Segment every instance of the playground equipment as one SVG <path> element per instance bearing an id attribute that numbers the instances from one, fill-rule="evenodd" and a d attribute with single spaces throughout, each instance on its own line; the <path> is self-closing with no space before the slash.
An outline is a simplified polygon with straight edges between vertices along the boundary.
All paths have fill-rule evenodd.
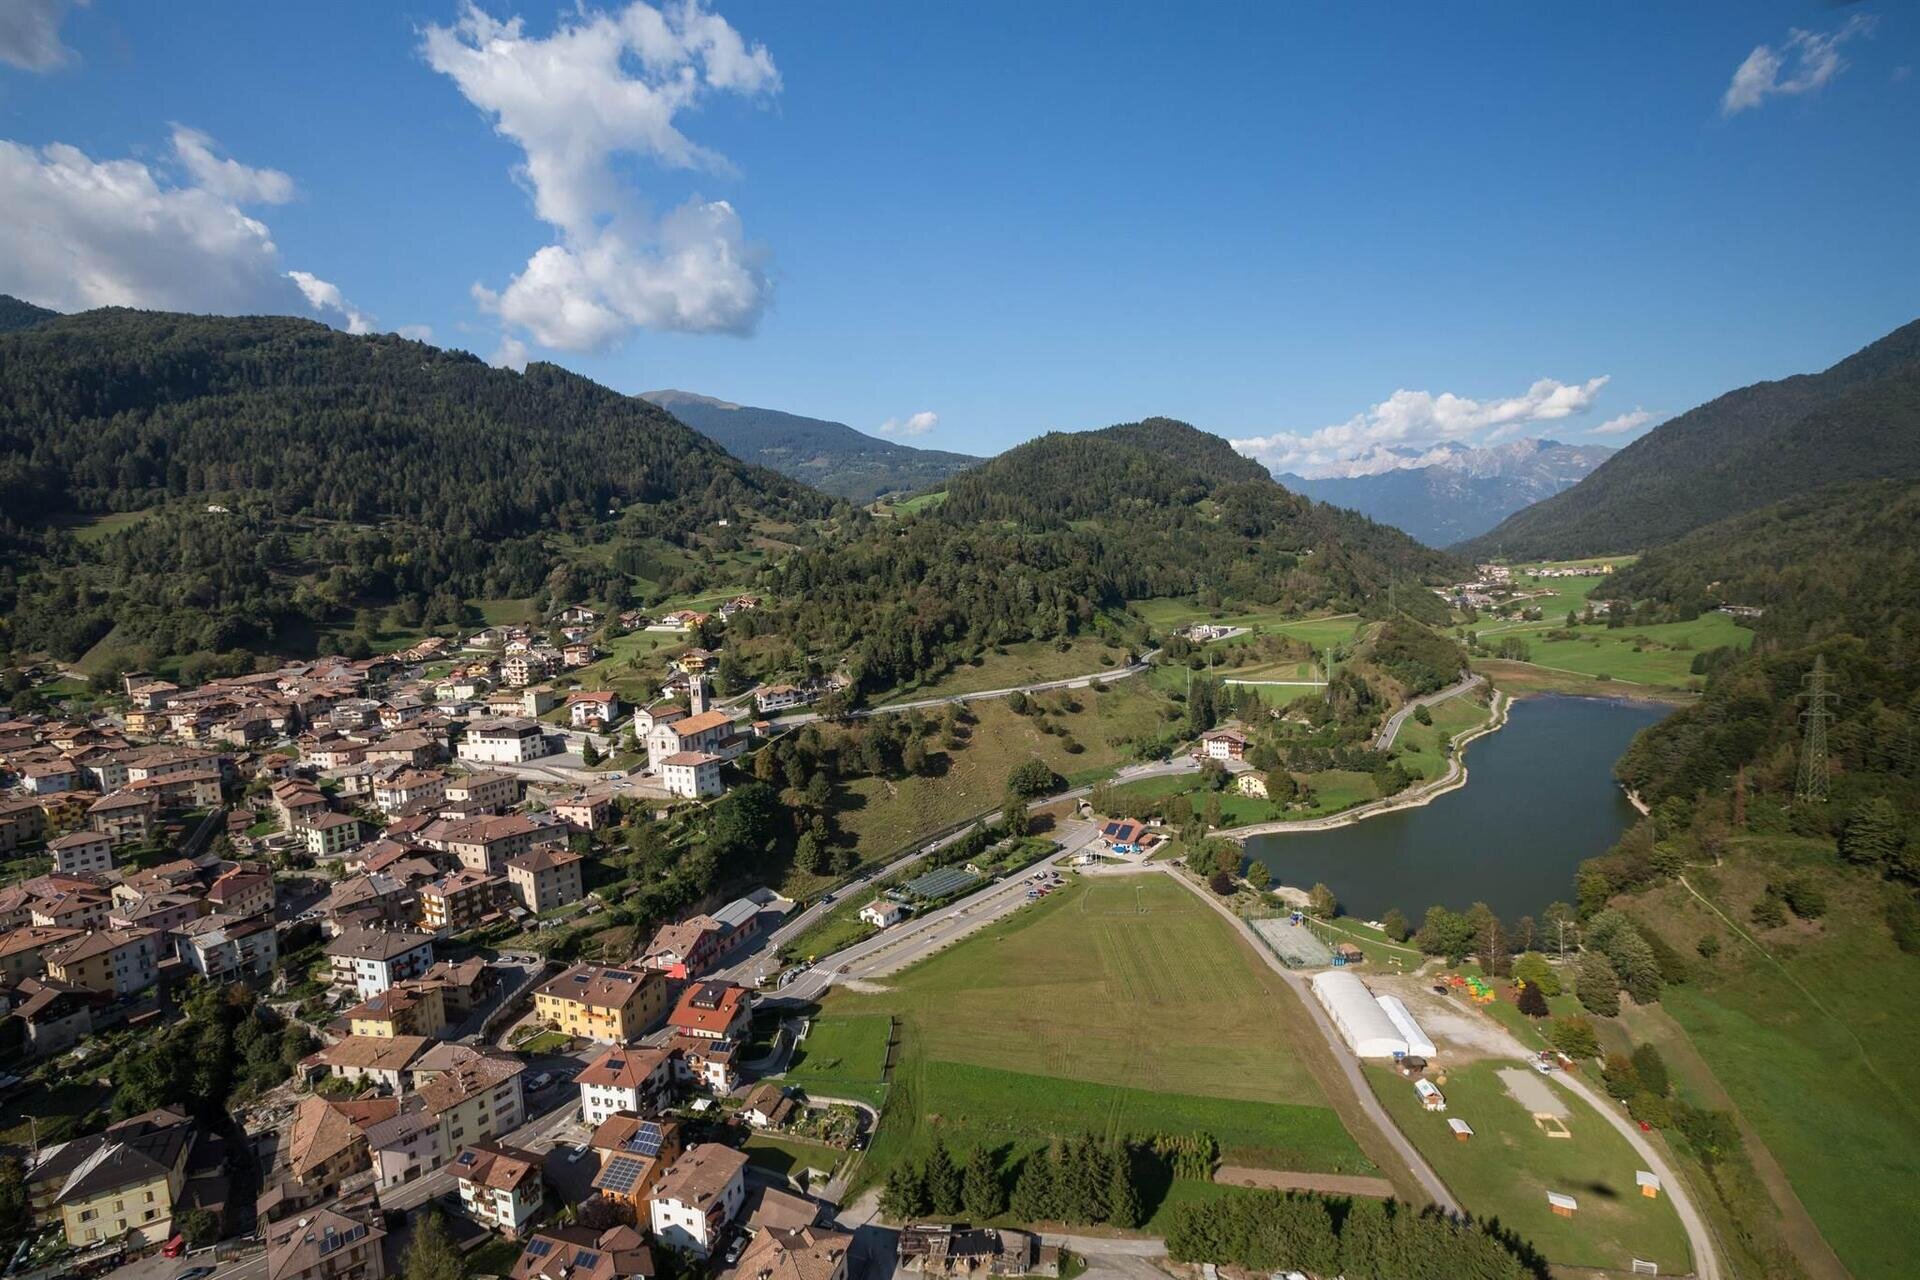
<path id="1" fill-rule="evenodd" d="M 1463 991 L 1473 1003 L 1485 1005 L 1496 1001 L 1498 997 L 1493 988 L 1477 975 L 1449 974 L 1445 980 L 1450 987 Z"/>

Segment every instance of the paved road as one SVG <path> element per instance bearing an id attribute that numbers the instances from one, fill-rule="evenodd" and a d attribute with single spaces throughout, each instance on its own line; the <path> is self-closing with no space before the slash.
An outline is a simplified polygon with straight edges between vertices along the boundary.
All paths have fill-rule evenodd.
<path id="1" fill-rule="evenodd" d="M 1142 655 L 1133 663 L 1120 667 L 1082 675 L 1003 688 L 886 704 L 858 709 L 847 713 L 848 718 L 860 718 L 983 700 L 1003 699 L 1015 693 L 1033 693 L 1086 686 L 1096 680 L 1111 682 L 1129 678 L 1147 671 L 1160 650 L 1154 649 Z M 771 722 L 775 730 L 796 727 L 821 719 L 820 714 L 808 712 L 779 718 Z"/>
<path id="2" fill-rule="evenodd" d="M 1390 717 L 1374 744 L 1375 750 L 1382 751 L 1390 749 L 1403 723 L 1420 706 L 1431 706 L 1464 693 L 1485 683 L 1485 678 L 1477 674 L 1471 674 L 1445 689 L 1413 700 L 1404 705 Z"/>
<path id="3" fill-rule="evenodd" d="M 961 829 L 943 837 L 933 839 L 878 868 L 862 873 L 856 880 L 833 893 L 831 900 L 823 899 L 790 916 L 783 924 L 736 955 L 728 966 L 716 972 L 717 976 L 746 985 L 758 985 L 763 974 L 769 975 L 778 967 L 776 957 L 779 949 L 808 930 L 848 894 L 863 892 L 866 885 L 904 870 L 968 833 L 974 822 L 997 816 L 998 809 L 983 812 Z M 1197 771 L 1199 765 L 1184 754 L 1166 761 L 1155 761 L 1126 766 L 1116 771 L 1111 782 L 1122 783 Z M 1074 801 L 1091 793 L 1091 785 L 1031 800 L 1029 810 L 1034 811 L 1065 801 Z M 786 987 L 769 994 L 786 995 Z"/>
<path id="4" fill-rule="evenodd" d="M 947 906 L 902 923 L 822 959 L 816 965 L 772 993 L 774 998 L 808 1002 L 819 998 L 835 982 L 868 980 L 896 972 L 1025 905 L 1032 885 L 1027 878 L 1035 869 L 1083 848 L 1098 836 L 1092 825 L 1070 820 L 1062 825 L 1057 837 L 1063 847 Z"/>

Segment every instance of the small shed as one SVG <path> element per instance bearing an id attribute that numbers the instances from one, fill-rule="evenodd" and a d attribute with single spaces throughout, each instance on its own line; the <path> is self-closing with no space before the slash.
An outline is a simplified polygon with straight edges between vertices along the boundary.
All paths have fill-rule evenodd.
<path id="1" fill-rule="evenodd" d="M 1440 1089 L 1429 1080 L 1422 1078 L 1414 1081 L 1414 1091 L 1427 1111 L 1441 1112 L 1446 1110 L 1446 1100 Z"/>
<path id="2" fill-rule="evenodd" d="M 1554 1215 L 1564 1217 L 1573 1217 L 1577 1210 L 1577 1201 L 1573 1196 L 1554 1192 L 1548 1192 L 1547 1197 L 1551 1211 Z"/>
<path id="3" fill-rule="evenodd" d="M 1637 1170 L 1635 1176 L 1637 1185 L 1642 1196 L 1648 1198 L 1658 1198 L 1661 1190 L 1661 1183 L 1656 1174 L 1646 1170 Z"/>
<path id="4" fill-rule="evenodd" d="M 1447 1123 L 1456 1140 L 1464 1142 L 1470 1139 L 1473 1135 L 1473 1130 L 1465 1121 L 1458 1118 L 1450 1118 Z"/>
<path id="5" fill-rule="evenodd" d="M 1365 960 L 1365 952 L 1356 943 L 1342 941 L 1334 944 L 1332 950 L 1338 964 L 1353 965 L 1361 963 Z"/>

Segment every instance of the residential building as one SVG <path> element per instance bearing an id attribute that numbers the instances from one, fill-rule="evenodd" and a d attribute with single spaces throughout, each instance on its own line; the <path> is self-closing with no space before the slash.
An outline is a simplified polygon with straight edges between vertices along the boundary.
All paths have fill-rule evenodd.
<path id="1" fill-rule="evenodd" d="M 90 930 L 107 927 L 112 909 L 112 899 L 109 893 L 94 885 L 55 887 L 31 900 L 28 907 L 30 923 L 43 927 L 57 927 Z"/>
<path id="2" fill-rule="evenodd" d="M 795 1228 L 767 1226 L 756 1231 L 737 1261 L 726 1274 L 729 1280 L 846 1280 L 854 1237 L 851 1233 L 822 1225 L 808 1225 Z"/>
<path id="3" fill-rule="evenodd" d="M 386 815 L 397 816 L 429 810 L 442 802 L 447 790 L 447 776 L 438 770 L 418 770 L 408 769 L 386 780 L 375 783 L 373 791 L 375 803 Z"/>
<path id="4" fill-rule="evenodd" d="M 656 1240 L 706 1258 L 740 1209 L 745 1195 L 744 1172 L 748 1161 L 744 1153 L 715 1143 L 702 1143 L 684 1152 L 663 1175 L 650 1200 L 650 1221 Z"/>
<path id="5" fill-rule="evenodd" d="M 362 843 L 361 821 L 351 815 L 333 812 L 313 814 L 305 820 L 305 839 L 309 854 L 318 860 L 342 856 Z"/>
<path id="6" fill-rule="evenodd" d="M 427 977 L 417 981 L 397 984 L 385 992 L 369 997 L 343 1014 L 353 1036 L 390 1039 L 402 1037 L 437 1037 L 448 1028 L 444 987 Z"/>
<path id="7" fill-rule="evenodd" d="M 520 764 L 549 754 L 549 748 L 543 728 L 538 721 L 523 717 L 480 721 L 469 726 L 457 749 L 458 759 L 485 764 Z"/>
<path id="8" fill-rule="evenodd" d="M 501 877 L 463 867 L 454 872 L 420 886 L 418 893 L 423 927 L 436 933 L 459 932 L 477 926 L 482 920 L 498 911 L 508 895 L 508 882 Z"/>
<path id="9" fill-rule="evenodd" d="M 578 793 L 552 802 L 552 813 L 577 831 L 590 832 L 616 824 L 619 815 L 613 794 L 603 789 Z"/>
<path id="10" fill-rule="evenodd" d="M 600 1231 L 578 1226 L 549 1227 L 532 1235 L 512 1271 L 510 1280 L 651 1280 L 656 1271 L 652 1255 L 643 1235 L 634 1227 L 622 1224 Z"/>
<path id="11" fill-rule="evenodd" d="M 442 960 L 434 964 L 422 978 L 422 984 L 435 987 L 441 992 L 446 1016 L 450 1022 L 465 1018 L 474 1012 L 491 988 L 493 980 L 484 960 L 477 955 L 458 962 Z"/>
<path id="12" fill-rule="evenodd" d="M 619 718 L 623 708 L 617 693 L 610 691 L 590 691 L 572 694 L 568 700 L 570 722 L 573 728 L 603 732 Z"/>
<path id="13" fill-rule="evenodd" d="M 310 1213 L 269 1225 L 265 1233 L 265 1280 L 383 1280 L 386 1274 L 382 1243 L 386 1234 L 378 1207 L 370 1204 L 351 1208 L 319 1207 Z"/>
<path id="14" fill-rule="evenodd" d="M 172 1234 L 172 1215 L 185 1183 L 196 1129 L 185 1116 L 157 1110 L 109 1127 L 104 1133 L 71 1141 L 59 1152 L 65 1176 L 52 1200 L 68 1244 L 78 1249 L 114 1240 L 142 1246 L 162 1242 Z"/>
<path id="15" fill-rule="evenodd" d="M 725 789 L 720 773 L 721 757 L 701 752 L 678 752 L 660 758 L 655 767 L 668 794 L 687 799 L 699 799 L 722 794 Z"/>
<path id="16" fill-rule="evenodd" d="M 527 814 L 510 814 L 505 816 L 475 818 L 449 824 L 435 841 L 448 853 L 458 858 L 463 867 L 491 875 L 504 875 L 509 859 L 532 851 L 535 847 L 551 844 L 565 845 L 568 833 L 564 823 L 546 824 Z"/>
<path id="17" fill-rule="evenodd" d="M 352 1083 L 367 1083 L 384 1088 L 396 1095 L 404 1093 L 410 1081 L 413 1067 L 431 1042 L 424 1036 L 400 1035 L 385 1037 L 354 1034 L 311 1054 L 303 1063 L 311 1070 L 324 1072 Z"/>
<path id="18" fill-rule="evenodd" d="M 455 777 L 448 780 L 443 798 L 449 806 L 456 807 L 466 813 L 503 811 L 519 803 L 521 781 L 512 775 L 494 772 L 483 772 Z"/>
<path id="19" fill-rule="evenodd" d="M 522 1061 L 460 1046 L 443 1044 L 423 1055 L 413 1068 L 418 1092 L 427 1112 L 439 1122 L 442 1149 L 451 1153 L 464 1145 L 499 1138 L 525 1122 Z M 439 1068 L 439 1060 L 449 1064 Z"/>
<path id="20" fill-rule="evenodd" d="M 698 915 L 684 921 L 659 927 L 643 956 L 643 965 L 677 979 L 697 978 L 706 972 L 721 953 L 721 944 L 727 932 L 712 916 Z"/>
<path id="21" fill-rule="evenodd" d="M 709 980 L 694 983 L 683 992 L 668 1020 L 668 1025 L 675 1033 L 698 1039 L 733 1039 L 749 1024 L 751 1008 L 750 994 L 746 988 L 725 981 Z"/>
<path id="22" fill-rule="evenodd" d="M 345 930 L 328 944 L 326 952 L 330 960 L 332 983 L 337 986 L 353 986 L 363 998 L 382 993 L 399 982 L 421 976 L 433 964 L 433 939 L 430 935 L 403 930 L 380 930 L 356 927 Z"/>
<path id="23" fill-rule="evenodd" d="M 1220 728 L 1201 735 L 1199 753 L 1203 758 L 1221 761 L 1238 761 L 1244 759 L 1249 742 L 1245 734 L 1230 728 Z"/>
<path id="24" fill-rule="evenodd" d="M 221 914 L 240 918 L 273 914 L 276 898 L 273 876 L 262 864 L 239 864 L 220 874 L 206 892 L 207 901 Z"/>
<path id="25" fill-rule="evenodd" d="M 630 1112 L 619 1112 L 607 1117 L 596 1127 L 589 1144 L 599 1155 L 601 1165 L 591 1184 L 595 1191 L 632 1209 L 641 1222 L 648 1218 L 647 1201 L 656 1182 L 683 1151 L 679 1123 L 669 1118 L 647 1119 Z"/>
<path id="26" fill-rule="evenodd" d="M 881 897 L 863 907 L 858 914 L 860 920 L 878 929 L 885 929 L 899 923 L 910 915 L 909 909 L 903 904 Z"/>
<path id="27" fill-rule="evenodd" d="M 511 858 L 506 863 L 507 881 L 513 894 L 528 911 L 537 914 L 581 900 L 584 896 L 583 857 L 562 846 L 537 849 Z"/>
<path id="28" fill-rule="evenodd" d="M 45 953 L 84 936 L 83 931 L 65 928 L 22 925 L 0 934 L 0 984 L 13 985 L 23 978 L 39 977 L 46 972 Z"/>
<path id="29" fill-rule="evenodd" d="M 80 830 L 60 836 L 49 842 L 47 847 L 53 858 L 54 870 L 63 873 L 105 873 L 113 868 L 112 844 L 108 836 L 98 831 Z"/>
<path id="30" fill-rule="evenodd" d="M 729 1039 L 719 1040 L 676 1033 L 667 1040 L 666 1046 L 675 1053 L 676 1080 L 693 1083 L 719 1096 L 729 1095 L 739 1082 L 739 1060 L 741 1041 Z"/>
<path id="31" fill-rule="evenodd" d="M 470 1143 L 457 1154 L 448 1167 L 458 1186 L 462 1207 L 469 1216 L 514 1240 L 523 1235 L 543 1209 L 546 1191 L 542 1170 L 542 1156 L 516 1148 L 490 1143 Z"/>
<path id="32" fill-rule="evenodd" d="M 348 1103 L 311 1094 L 297 1104 L 287 1150 L 287 1175 L 308 1198 L 326 1198 L 337 1193 L 345 1180 L 372 1166 L 368 1144 L 358 1118 L 366 1103 Z M 398 1108 L 391 1100 L 382 1100 L 388 1113 Z"/>
<path id="33" fill-rule="evenodd" d="M 378 1188 L 382 1190 L 412 1182 L 438 1168 L 446 1160 L 438 1120 L 427 1112 L 418 1097 L 409 1099 L 395 1115 L 368 1125 L 365 1132 Z"/>
<path id="34" fill-rule="evenodd" d="M 194 919 L 181 926 L 176 942 L 176 952 L 184 963 L 195 972 L 215 982 L 271 977 L 278 959 L 278 935 L 271 919 L 260 916 L 237 918 L 221 913 Z"/>
<path id="35" fill-rule="evenodd" d="M 1238 793 L 1243 796 L 1263 799 L 1268 798 L 1268 789 L 1265 776 L 1255 770 L 1240 774 L 1235 780 L 1235 786 Z"/>
<path id="36" fill-rule="evenodd" d="M 797 1105 L 776 1082 L 763 1081 L 754 1087 L 743 1101 L 739 1114 L 753 1129 L 782 1128 L 793 1116 Z"/>
<path id="37" fill-rule="evenodd" d="M 672 1087 L 674 1075 L 671 1053 L 666 1049 L 613 1045 L 603 1050 L 582 1069 L 576 1078 L 581 1097 L 583 1121 L 590 1125 L 600 1125 L 617 1112 L 644 1114 L 657 1110 Z"/>
<path id="38" fill-rule="evenodd" d="M 13 1005 L 6 1016 L 21 1023 L 29 1057 L 41 1058 L 70 1049 L 93 1030 L 94 1012 L 112 1003 L 112 996 L 85 990 L 51 978 L 23 977 L 14 984 Z"/>
<path id="39" fill-rule="evenodd" d="M 534 1003 L 537 1020 L 566 1034 L 610 1044 L 620 1044 L 636 1038 L 658 1019 L 666 1004 L 666 984 L 658 973 L 646 970 L 625 970 L 582 963 L 576 965 L 536 989 Z"/>
<path id="40" fill-rule="evenodd" d="M 149 929 L 97 930 L 45 953 L 49 977 L 80 989 L 124 998 L 152 987 L 158 979 L 160 933 Z"/>

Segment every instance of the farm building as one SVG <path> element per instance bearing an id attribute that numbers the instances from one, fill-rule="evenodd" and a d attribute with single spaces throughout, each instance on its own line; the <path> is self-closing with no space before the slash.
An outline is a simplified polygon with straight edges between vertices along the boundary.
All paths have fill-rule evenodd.
<path id="1" fill-rule="evenodd" d="M 1376 997 L 1377 1002 L 1407 1044 L 1407 1052 L 1411 1055 L 1431 1059 L 1437 1055 L 1437 1048 L 1421 1028 L 1401 1000 L 1396 996 L 1384 995 Z"/>
<path id="2" fill-rule="evenodd" d="M 1423 1078 L 1414 1081 L 1414 1092 L 1423 1106 L 1427 1111 L 1444 1112 L 1447 1108 L 1444 1095 L 1432 1082 Z"/>
<path id="3" fill-rule="evenodd" d="M 1381 1006 L 1358 978 L 1343 970 L 1337 969 L 1317 974 L 1310 980 L 1314 993 L 1351 1049 L 1361 1058 L 1389 1058 L 1407 1054 L 1407 1043 Z"/>

